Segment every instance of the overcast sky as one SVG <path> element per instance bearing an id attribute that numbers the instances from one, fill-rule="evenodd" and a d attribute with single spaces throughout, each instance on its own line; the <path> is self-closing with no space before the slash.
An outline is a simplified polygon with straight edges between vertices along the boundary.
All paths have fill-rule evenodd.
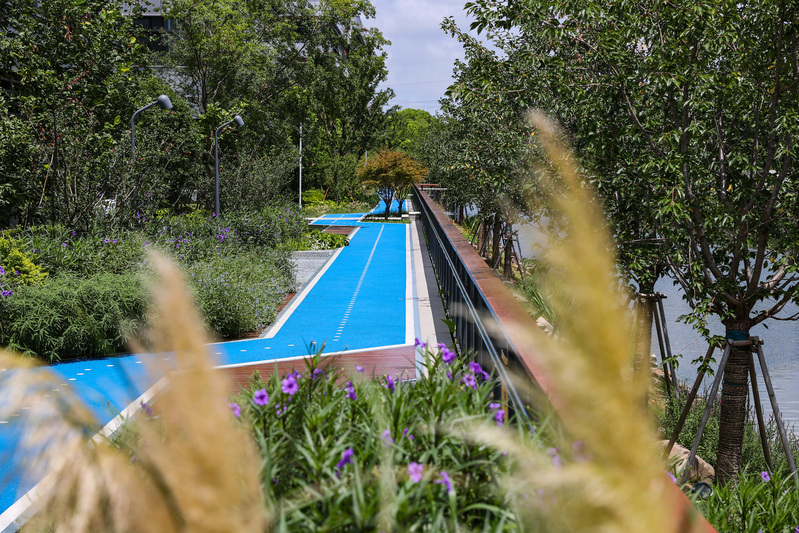
<path id="1" fill-rule="evenodd" d="M 377 12 L 376 18 L 362 21 L 366 27 L 377 27 L 392 44 L 386 49 L 388 56 L 387 65 L 389 73 L 386 85 L 394 90 L 396 96 L 389 104 L 409 108 L 424 109 L 434 114 L 439 108 L 438 101 L 452 81 L 452 72 L 455 58 L 463 59 L 462 45 L 440 29 L 441 21 L 448 16 L 453 16 L 462 29 L 468 28 L 468 20 L 462 8 L 467 0 L 371 0 Z"/>

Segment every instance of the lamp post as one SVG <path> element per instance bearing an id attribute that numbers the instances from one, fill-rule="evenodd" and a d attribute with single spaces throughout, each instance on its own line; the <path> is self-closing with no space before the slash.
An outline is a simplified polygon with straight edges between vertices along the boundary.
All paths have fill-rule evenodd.
<path id="1" fill-rule="evenodd" d="M 135 154 L 135 119 L 140 113 L 158 104 L 162 108 L 168 110 L 172 110 L 172 103 L 167 95 L 162 94 L 158 96 L 157 100 L 137 110 L 133 115 L 131 119 L 131 142 L 133 151 Z"/>
<path id="2" fill-rule="evenodd" d="M 215 211 L 218 216 L 220 213 L 220 193 L 219 170 L 218 134 L 225 127 L 233 123 L 239 128 L 244 126 L 243 120 L 239 115 L 235 115 L 233 119 L 221 125 L 216 129 L 214 134 L 215 158 Z"/>
<path id="3" fill-rule="evenodd" d="M 300 124 L 300 131 L 299 129 L 300 134 L 299 141 L 299 207 L 302 208 L 302 143 L 303 139 L 302 128 L 302 124 Z"/>

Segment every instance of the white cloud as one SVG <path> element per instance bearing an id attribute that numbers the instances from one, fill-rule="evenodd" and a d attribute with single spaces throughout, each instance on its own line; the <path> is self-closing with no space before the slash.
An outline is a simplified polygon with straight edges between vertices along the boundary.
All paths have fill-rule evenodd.
<path id="1" fill-rule="evenodd" d="M 440 25 L 445 17 L 453 16 L 461 28 L 468 28 L 468 22 L 463 7 L 466 0 L 441 0 L 437 1 L 415 0 L 372 0 L 377 13 L 376 18 L 363 21 L 366 27 L 377 27 L 392 44 L 386 50 L 388 56 L 387 65 L 389 72 L 388 80 L 384 85 L 392 88 L 397 95 L 389 104 L 409 108 L 419 108 L 434 113 L 439 109 L 438 101 L 452 81 L 451 76 L 455 59 L 463 59 L 463 52 L 461 44 L 441 30 Z"/>

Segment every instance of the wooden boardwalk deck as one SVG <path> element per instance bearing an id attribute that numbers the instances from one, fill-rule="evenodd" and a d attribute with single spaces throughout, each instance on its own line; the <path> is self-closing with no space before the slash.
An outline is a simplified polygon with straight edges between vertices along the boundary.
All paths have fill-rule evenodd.
<path id="1" fill-rule="evenodd" d="M 322 230 L 323 233 L 339 234 L 348 236 L 355 230 L 360 226 L 347 226 L 331 225 Z"/>
<path id="2" fill-rule="evenodd" d="M 400 346 L 349 352 L 327 355 L 323 355 L 320 361 L 320 367 L 330 371 L 339 369 L 358 378 L 377 376 L 386 374 L 403 379 L 416 378 L 415 361 L 415 346 Z M 277 369 L 278 375 L 283 376 L 294 370 L 305 373 L 306 367 L 305 358 L 293 358 L 289 360 L 277 359 L 257 362 L 245 365 L 218 368 L 231 382 L 231 393 L 237 393 L 247 385 L 252 374 L 256 370 L 265 378 L 272 375 Z M 365 370 L 362 375 L 356 372 L 356 365 L 362 366 Z"/>

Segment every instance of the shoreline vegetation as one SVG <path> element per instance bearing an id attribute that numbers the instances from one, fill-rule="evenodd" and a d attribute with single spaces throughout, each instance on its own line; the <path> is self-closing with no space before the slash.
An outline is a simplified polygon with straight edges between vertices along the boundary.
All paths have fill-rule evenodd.
<path id="1" fill-rule="evenodd" d="M 769 416 L 766 429 L 768 444 L 774 470 L 768 468 L 762 448 L 753 409 L 749 407 L 744 431 L 742 471 L 737 481 L 715 483 L 715 475 L 707 476 L 707 470 L 698 469 L 681 488 L 719 533 L 759 533 L 764 532 L 799 533 L 799 494 L 797 485 L 788 468 L 773 415 Z M 547 265 L 532 259 L 517 261 L 514 255 L 512 280 L 505 279 L 506 285 L 544 331 L 551 334 L 558 321 L 555 312 L 540 289 L 537 279 Z M 680 382 L 680 387 L 686 390 L 679 401 L 668 396 L 662 372 L 654 361 L 651 374 L 652 384 L 649 399 L 650 413 L 662 439 L 671 438 L 685 401 L 690 384 Z M 687 452 L 692 447 L 704 409 L 707 404 L 709 391 L 704 389 L 696 398 L 690 410 L 685 424 L 674 445 L 686 448 L 684 457 L 671 464 L 667 461 L 667 470 L 676 482 L 686 464 Z M 713 404 L 697 455 L 700 462 L 709 464 L 711 473 L 716 465 L 716 444 L 719 432 L 720 403 L 717 397 Z M 475 221 L 466 219 L 463 224 L 454 223 L 476 250 L 480 250 L 480 244 L 473 242 Z M 794 457 L 799 456 L 799 439 L 794 426 L 788 426 L 789 442 Z M 697 485 L 701 481 L 709 483 L 710 491 Z M 497 276 L 502 276 L 502 268 L 496 270 Z"/>

